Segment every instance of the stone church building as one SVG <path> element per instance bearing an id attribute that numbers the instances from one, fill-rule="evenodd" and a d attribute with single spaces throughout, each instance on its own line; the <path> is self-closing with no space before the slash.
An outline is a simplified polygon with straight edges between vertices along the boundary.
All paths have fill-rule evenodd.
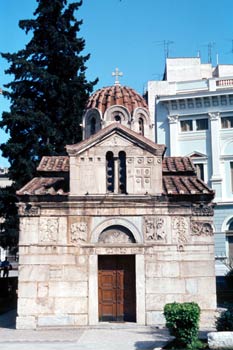
<path id="1" fill-rule="evenodd" d="M 214 262 L 213 230 L 212 226 L 214 193 L 197 176 L 192 162 L 186 157 L 164 157 L 166 146 L 154 143 L 154 126 L 145 100 L 132 89 L 118 84 L 98 90 L 90 97 L 83 120 L 83 142 L 66 146 L 67 156 L 43 157 L 38 167 L 38 175 L 18 191 L 20 223 L 18 307 L 17 329 L 31 329 L 45 327 L 97 325 L 101 322 L 118 321 L 132 322 L 142 325 L 156 325 L 164 323 L 163 308 L 167 302 L 197 301 L 202 310 L 202 321 L 206 325 L 211 322 L 216 305 Z"/>

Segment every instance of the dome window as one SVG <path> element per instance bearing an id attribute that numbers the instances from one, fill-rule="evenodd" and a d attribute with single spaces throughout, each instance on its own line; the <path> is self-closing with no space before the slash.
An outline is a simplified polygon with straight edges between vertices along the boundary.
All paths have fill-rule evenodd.
<path id="1" fill-rule="evenodd" d="M 114 118 L 116 122 L 121 123 L 121 119 L 120 115 L 116 115 Z"/>
<path id="2" fill-rule="evenodd" d="M 144 122 L 143 118 L 140 117 L 138 120 L 139 126 L 139 132 L 143 137 L 144 135 Z"/>
<path id="3" fill-rule="evenodd" d="M 96 121 L 95 117 L 92 117 L 91 121 L 90 122 L 90 135 L 91 135 L 95 134 L 96 130 Z"/>

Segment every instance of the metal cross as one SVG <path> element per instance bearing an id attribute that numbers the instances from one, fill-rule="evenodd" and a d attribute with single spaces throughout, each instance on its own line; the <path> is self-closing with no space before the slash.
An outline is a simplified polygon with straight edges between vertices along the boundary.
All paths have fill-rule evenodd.
<path id="1" fill-rule="evenodd" d="M 115 84 L 113 85 L 120 85 L 119 78 L 119 77 L 123 76 L 123 73 L 118 70 L 120 69 L 116 68 L 114 72 L 112 72 L 112 76 L 113 76 L 117 77 L 115 79 Z"/>

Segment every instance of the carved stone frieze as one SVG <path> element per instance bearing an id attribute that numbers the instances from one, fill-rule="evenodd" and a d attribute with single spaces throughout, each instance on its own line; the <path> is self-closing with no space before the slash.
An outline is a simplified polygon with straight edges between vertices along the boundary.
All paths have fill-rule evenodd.
<path id="1" fill-rule="evenodd" d="M 80 254 L 87 255 L 123 255 L 140 254 L 144 254 L 145 251 L 143 247 L 133 247 L 135 246 L 127 247 L 105 247 L 101 246 L 103 247 L 82 247 L 80 253 Z"/>
<path id="2" fill-rule="evenodd" d="M 57 241 L 59 226 L 59 219 L 57 218 L 41 218 L 40 221 L 39 235 L 41 243 L 42 242 L 55 242 Z"/>
<path id="3" fill-rule="evenodd" d="M 75 222 L 77 223 L 72 223 L 70 229 L 70 238 L 71 242 L 76 244 L 85 243 L 87 242 L 87 223 L 83 222 Z"/>
<path id="4" fill-rule="evenodd" d="M 145 217 L 144 220 L 144 226 L 145 240 L 148 241 L 166 241 L 166 234 L 164 224 L 165 226 L 165 219 L 160 217 Z"/>
<path id="5" fill-rule="evenodd" d="M 19 215 L 22 216 L 40 216 L 40 208 L 38 206 L 34 206 L 28 203 L 29 204 L 24 204 L 19 206 Z"/>
<path id="6" fill-rule="evenodd" d="M 204 205 L 200 204 L 202 205 L 197 205 L 193 206 L 192 210 L 192 214 L 196 216 L 212 216 L 214 215 L 214 211 L 213 206 L 208 205 Z"/>
<path id="7" fill-rule="evenodd" d="M 126 243 L 133 243 L 135 242 L 133 237 L 126 233 L 118 230 L 108 230 L 101 233 L 98 240 L 99 243 L 109 244 Z"/>
<path id="8" fill-rule="evenodd" d="M 193 221 L 195 222 L 191 222 L 191 235 L 194 236 L 212 236 L 213 234 L 213 228 L 211 224 L 207 222 L 199 222 Z"/>
<path id="9" fill-rule="evenodd" d="M 178 245 L 179 250 L 182 250 L 183 245 L 187 243 L 188 239 L 188 229 L 189 225 L 188 222 L 188 218 L 182 217 L 174 217 L 172 221 L 173 237 L 175 241 Z"/>

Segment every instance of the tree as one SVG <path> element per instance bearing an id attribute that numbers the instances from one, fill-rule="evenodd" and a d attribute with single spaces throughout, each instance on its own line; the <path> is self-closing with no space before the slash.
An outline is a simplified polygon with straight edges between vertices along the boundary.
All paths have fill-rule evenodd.
<path id="1" fill-rule="evenodd" d="M 33 36 L 25 48 L 15 53 L 3 53 L 2 56 L 11 64 L 5 73 L 14 75 L 14 80 L 5 86 L 9 90 L 2 93 L 11 100 L 10 112 L 3 112 L 0 127 L 5 129 L 10 135 L 9 140 L 0 147 L 4 157 L 8 158 L 10 164 L 9 175 L 15 184 L 15 188 L 18 189 L 33 177 L 40 158 L 44 155 L 65 155 L 65 145 L 78 142 L 81 138 L 81 124 L 83 112 L 88 98 L 97 80 L 93 82 L 87 82 L 85 75 L 85 63 L 91 55 L 80 55 L 86 45 L 84 39 L 77 37 L 77 33 L 80 29 L 81 21 L 76 20 L 74 13 L 81 6 L 82 1 L 67 4 L 67 0 L 37 0 L 38 6 L 34 14 L 37 18 L 30 20 L 23 20 L 19 21 L 19 27 L 28 33 L 32 30 Z"/>
<path id="2" fill-rule="evenodd" d="M 82 55 L 85 45 L 84 39 L 77 36 L 82 22 L 75 19 L 75 12 L 82 5 L 82 1 L 70 3 L 66 0 L 37 0 L 38 6 L 34 14 L 35 18 L 31 20 L 19 20 L 19 27 L 27 33 L 32 32 L 32 38 L 24 48 L 15 53 L 1 53 L 2 57 L 6 59 L 10 65 L 6 72 L 14 76 L 13 81 L 3 86 L 8 89 L 2 92 L 11 101 L 10 112 L 3 112 L 0 127 L 9 133 L 9 140 L 0 146 L 3 156 L 9 159 L 9 177 L 14 182 L 13 189 L 0 193 L 0 202 L 6 203 L 10 200 L 12 210 L 12 195 L 35 175 L 36 168 L 42 155 L 65 155 L 65 145 L 75 143 L 81 140 L 81 127 L 82 117 L 88 97 L 97 81 L 88 82 L 85 76 L 86 68 L 85 64 L 91 55 Z M 6 218 L 6 224 L 11 232 L 14 227 L 10 212 L 4 213 L 5 208 L 10 206 L 2 205 L 2 212 Z M 15 215 L 15 229 L 17 226 L 17 219 Z M 9 196 L 7 201 L 7 192 Z"/>

